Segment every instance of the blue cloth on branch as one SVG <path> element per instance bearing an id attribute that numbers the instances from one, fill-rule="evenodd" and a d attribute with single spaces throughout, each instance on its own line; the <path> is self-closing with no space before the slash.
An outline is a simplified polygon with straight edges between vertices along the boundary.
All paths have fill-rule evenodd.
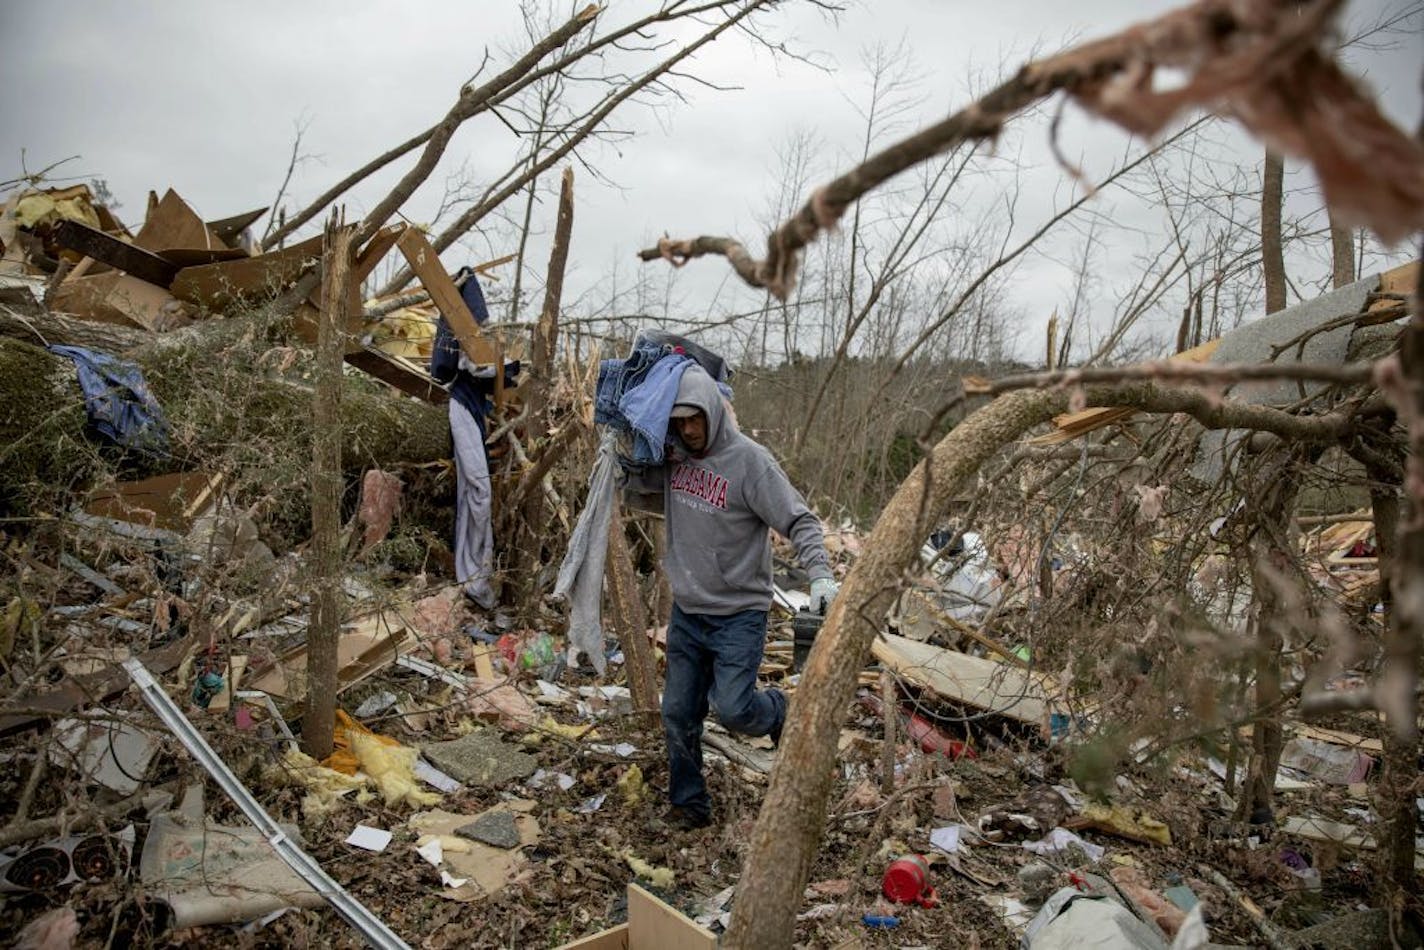
<path id="1" fill-rule="evenodd" d="M 52 345 L 48 350 L 75 362 L 78 381 L 84 397 L 89 424 L 106 439 L 125 448 L 156 455 L 167 455 L 169 444 L 169 429 L 161 408 L 149 389 L 138 366 L 105 353 L 75 346 Z"/>

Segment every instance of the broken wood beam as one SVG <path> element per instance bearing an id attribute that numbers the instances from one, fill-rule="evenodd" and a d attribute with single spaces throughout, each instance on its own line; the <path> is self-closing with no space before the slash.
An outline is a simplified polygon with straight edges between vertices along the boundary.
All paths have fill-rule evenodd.
<path id="1" fill-rule="evenodd" d="M 405 394 L 435 405 L 448 404 L 449 394 L 426 375 L 417 372 L 405 364 L 376 349 L 364 346 L 343 355 L 345 362 L 380 380 Z"/>
<path id="2" fill-rule="evenodd" d="M 114 237 L 102 231 L 72 220 L 64 220 L 54 229 L 54 239 L 61 246 L 165 289 L 170 285 L 180 268 L 157 254 Z"/>
<path id="3" fill-rule="evenodd" d="M 8 735 L 68 714 L 86 703 L 100 702 L 126 689 L 129 684 L 129 675 L 121 668 L 115 667 L 103 672 L 68 678 L 63 686 L 46 692 L 13 698 L 11 702 L 18 704 L 23 710 L 0 716 L 0 736 Z M 194 643 L 192 635 L 144 653 L 139 658 L 149 669 L 165 674 L 180 664 Z"/>
<path id="4" fill-rule="evenodd" d="M 458 340 L 464 353 L 473 363 L 495 365 L 497 386 L 503 375 L 497 349 L 482 332 L 456 286 L 441 262 L 438 254 L 421 231 L 415 228 L 407 228 L 400 236 L 396 243 Z"/>

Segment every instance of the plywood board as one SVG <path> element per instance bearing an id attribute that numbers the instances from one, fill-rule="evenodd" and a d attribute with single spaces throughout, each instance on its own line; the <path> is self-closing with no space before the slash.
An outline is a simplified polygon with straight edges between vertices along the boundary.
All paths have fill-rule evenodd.
<path id="1" fill-rule="evenodd" d="M 52 305 L 52 310 L 73 315 L 85 320 L 110 323 L 154 331 L 163 330 L 166 313 L 178 310 L 174 298 L 163 288 L 127 274 L 111 271 L 104 273 L 66 280 L 58 287 Z"/>
<path id="2" fill-rule="evenodd" d="M 293 284 L 308 267 L 322 256 L 323 237 L 319 235 L 281 250 L 244 259 L 182 268 L 169 288 L 175 297 L 216 310 L 222 310 L 235 303 L 253 301 L 278 293 Z"/>
<path id="3" fill-rule="evenodd" d="M 110 488 L 94 492 L 84 510 L 91 515 L 184 533 L 189 530 L 195 517 L 212 505 L 223 482 L 222 475 L 203 472 L 165 474 L 135 481 L 116 483 Z"/>
<path id="4" fill-rule="evenodd" d="M 152 251 L 159 252 L 173 248 L 222 248 L 228 246 L 208 229 L 201 218 L 175 191 L 170 188 L 158 202 L 152 205 L 143 226 L 135 237 L 133 243 L 138 247 Z"/>
<path id="5" fill-rule="evenodd" d="M 267 211 L 267 206 L 215 221 L 207 222 L 207 228 L 216 236 L 229 245 L 235 245 L 242 231 L 251 225 Z"/>
<path id="6" fill-rule="evenodd" d="M 394 663 L 397 657 L 415 647 L 415 639 L 405 627 L 392 627 L 383 614 L 373 614 L 346 625 L 338 642 L 338 693 Z M 246 689 L 265 692 L 294 702 L 304 698 L 307 690 L 307 645 L 304 643 L 282 656 L 247 682 Z"/>
<path id="7" fill-rule="evenodd" d="M 560 946 L 557 950 L 629 950 L 629 925 L 625 923 L 618 926 Z"/>
<path id="8" fill-rule="evenodd" d="M 1051 706 L 1042 678 L 1008 665 L 888 634 L 883 634 L 873 644 L 873 653 L 882 664 L 914 683 L 929 689 L 948 700 L 986 710 L 1029 724 L 1046 726 Z"/>
<path id="9" fill-rule="evenodd" d="M 629 950 L 716 950 L 717 936 L 702 927 L 636 884 L 630 884 L 627 891 L 629 920 Z"/>

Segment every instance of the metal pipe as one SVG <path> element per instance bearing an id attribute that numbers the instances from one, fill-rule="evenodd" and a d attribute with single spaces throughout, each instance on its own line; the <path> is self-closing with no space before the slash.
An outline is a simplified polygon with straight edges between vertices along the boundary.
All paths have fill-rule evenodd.
<path id="1" fill-rule="evenodd" d="M 208 744 L 204 738 L 180 710 L 139 659 L 130 657 L 123 665 L 148 705 L 191 754 L 208 772 L 267 840 L 277 854 L 373 946 L 385 950 L 410 950 L 409 946 L 368 909 L 346 891 L 322 869 L 320 865 L 291 840 Z"/>

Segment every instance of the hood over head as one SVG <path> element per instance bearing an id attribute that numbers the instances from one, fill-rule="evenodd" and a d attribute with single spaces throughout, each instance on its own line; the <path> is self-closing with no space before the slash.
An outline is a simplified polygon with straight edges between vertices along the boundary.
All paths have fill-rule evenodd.
<path id="1" fill-rule="evenodd" d="M 674 405 L 686 405 L 695 407 L 706 416 L 708 433 L 706 450 L 701 454 L 705 455 L 716 450 L 735 430 L 725 408 L 720 390 L 709 374 L 698 365 L 692 364 L 683 372 Z"/>

